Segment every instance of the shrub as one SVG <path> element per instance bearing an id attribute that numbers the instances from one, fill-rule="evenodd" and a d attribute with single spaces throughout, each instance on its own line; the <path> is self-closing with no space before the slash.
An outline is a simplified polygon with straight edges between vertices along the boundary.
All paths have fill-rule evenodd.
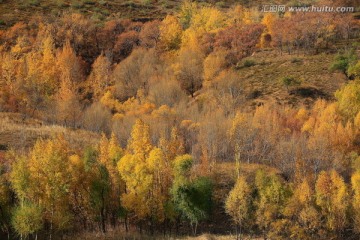
<path id="1" fill-rule="evenodd" d="M 71 6 L 74 8 L 79 9 L 83 7 L 84 5 L 84 3 L 80 0 L 74 0 L 76 1 L 72 1 Z"/>
<path id="2" fill-rule="evenodd" d="M 243 68 L 247 68 L 253 66 L 257 65 L 256 64 L 256 62 L 255 61 L 251 59 L 248 59 L 244 61 L 237 64 L 236 63 L 235 69 L 239 70 Z"/>
<path id="3" fill-rule="evenodd" d="M 96 3 L 96 1 L 90 0 L 85 0 L 84 3 L 90 5 L 95 5 Z"/>
<path id="4" fill-rule="evenodd" d="M 30 0 L 28 3 L 29 6 L 40 6 L 40 1 L 38 0 Z"/>
<path id="5" fill-rule="evenodd" d="M 253 60 L 247 59 L 249 60 L 245 60 L 243 64 L 244 67 L 249 67 L 257 65 L 255 64 L 257 63 Z"/>
<path id="6" fill-rule="evenodd" d="M 291 61 L 291 63 L 301 63 L 304 61 L 302 59 L 296 58 L 292 58 Z"/>
<path id="7" fill-rule="evenodd" d="M 67 6 L 65 2 L 63 1 L 65 0 L 56 0 L 55 2 L 58 7 L 63 7 Z"/>
<path id="8" fill-rule="evenodd" d="M 330 67 L 330 70 L 335 71 L 337 70 L 342 72 L 343 73 L 348 77 L 349 77 L 348 71 L 350 67 L 356 63 L 357 57 L 355 52 L 354 49 L 351 50 L 343 54 L 340 54 L 336 56 Z"/>
<path id="9" fill-rule="evenodd" d="M 100 0 L 99 3 L 99 4 L 103 6 L 107 5 L 107 1 L 103 0 Z"/>
<path id="10" fill-rule="evenodd" d="M 226 3 L 223 1 L 219 1 L 218 3 L 217 1 L 215 5 L 220 8 L 222 8 L 226 7 Z"/>
<path id="11" fill-rule="evenodd" d="M 289 92 L 289 87 L 292 86 L 300 85 L 301 83 L 301 81 L 297 79 L 296 79 L 293 77 L 291 77 L 287 76 L 283 78 L 282 77 L 281 82 L 287 89 Z"/>

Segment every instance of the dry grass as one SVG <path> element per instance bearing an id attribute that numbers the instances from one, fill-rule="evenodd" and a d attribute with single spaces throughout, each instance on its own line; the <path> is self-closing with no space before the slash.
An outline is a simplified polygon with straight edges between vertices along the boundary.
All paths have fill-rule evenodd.
<path id="1" fill-rule="evenodd" d="M 70 145 L 75 148 L 81 148 L 87 145 L 95 145 L 101 137 L 97 134 L 83 130 L 71 130 L 61 126 L 53 125 L 46 125 L 42 122 L 38 120 L 34 119 L 25 119 L 24 121 L 20 114 L 10 113 L 0 113 L 0 145 L 3 148 L 26 149 L 32 146 L 38 138 L 47 138 L 55 136 L 58 134 L 63 134 L 66 139 L 68 140 Z"/>
<path id="2" fill-rule="evenodd" d="M 232 240 L 236 239 L 236 236 L 234 235 L 219 235 L 207 234 L 203 234 L 203 235 L 196 237 L 188 237 L 183 239 L 190 240 Z M 264 238 L 257 238 L 246 236 L 242 236 L 242 239 L 245 240 L 261 240 Z"/>
<path id="3" fill-rule="evenodd" d="M 191 237 L 187 236 L 181 237 L 166 236 L 158 235 L 154 236 L 142 235 L 136 232 L 131 233 L 127 233 L 116 231 L 111 231 L 105 234 L 99 233 L 84 233 L 67 238 L 67 237 L 63 238 L 66 240 L 91 240 L 95 239 L 100 240 L 233 240 L 237 237 L 233 235 L 224 235 L 204 234 L 195 237 Z M 252 237 L 248 236 L 242 236 L 242 240 L 263 240 L 263 238 Z"/>
<path id="4" fill-rule="evenodd" d="M 256 91 L 259 93 L 257 98 L 253 98 L 249 97 L 247 103 L 250 106 L 258 105 L 262 103 L 269 103 L 286 104 L 294 106 L 304 105 L 309 106 L 319 97 L 329 99 L 333 99 L 335 91 L 341 87 L 346 81 L 345 75 L 336 72 L 334 73 L 329 70 L 330 63 L 333 61 L 335 54 L 305 55 L 289 55 L 285 53 L 281 54 L 275 50 L 261 51 L 256 53 L 243 61 L 250 60 L 255 62 L 254 66 L 241 68 L 237 70 L 245 90 L 245 95 L 249 96 Z M 284 77 L 293 77 L 301 82 L 301 86 L 293 87 L 289 91 L 283 86 L 280 80 Z"/>

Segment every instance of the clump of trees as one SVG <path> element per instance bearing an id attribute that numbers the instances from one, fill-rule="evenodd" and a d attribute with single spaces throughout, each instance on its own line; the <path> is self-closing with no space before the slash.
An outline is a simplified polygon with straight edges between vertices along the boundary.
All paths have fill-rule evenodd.
<path id="1" fill-rule="evenodd" d="M 1 188 L 2 192 L 2 210 L 8 210 L 10 215 L 2 215 L 2 224 L 10 233 L 12 228 L 20 236 L 25 237 L 46 234 L 50 238 L 54 235 L 59 235 L 81 228 L 106 232 L 109 226 L 116 227 L 123 223 L 127 230 L 132 224 L 153 234 L 158 229 L 166 232 L 184 220 L 190 221 L 195 233 L 197 224 L 208 217 L 211 211 L 212 187 L 211 180 L 205 177 L 194 175 L 191 171 L 193 167 L 193 158 L 189 155 L 182 155 L 182 149 L 177 144 L 176 130 L 173 131 L 172 139 L 158 147 L 152 145 L 149 125 L 138 119 L 133 127 L 131 135 L 126 149 L 122 149 L 113 133 L 109 139 L 103 134 L 98 146 L 94 146 L 75 152 L 61 135 L 51 139 L 39 139 L 28 154 L 21 155 L 10 152 L 6 162 L 1 165 L 4 169 L 2 176 Z M 10 201 L 11 194 L 15 194 L 16 201 Z"/>
<path id="2" fill-rule="evenodd" d="M 238 229 L 244 228 L 246 233 L 250 233 L 252 228 L 262 232 L 265 237 L 290 238 L 294 237 L 304 239 L 311 239 L 322 236 L 343 238 L 347 237 L 346 229 L 351 229 L 357 233 L 357 212 L 355 203 L 357 198 L 357 170 L 354 170 L 351 183 L 345 183 L 345 181 L 335 170 L 321 171 L 314 182 L 305 177 L 297 182 L 291 183 L 284 181 L 281 177 L 274 174 L 267 174 L 262 170 L 258 170 L 255 175 L 254 183 L 252 183 L 243 176 L 239 177 L 234 187 L 230 192 L 226 200 L 225 208 L 227 212 L 232 218 L 234 223 Z M 239 230 L 237 237 L 242 233 Z"/>

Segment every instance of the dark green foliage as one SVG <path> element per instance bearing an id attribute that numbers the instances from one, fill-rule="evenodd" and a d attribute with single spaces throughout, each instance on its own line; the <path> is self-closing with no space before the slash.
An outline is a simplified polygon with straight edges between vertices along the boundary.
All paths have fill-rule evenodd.
<path id="1" fill-rule="evenodd" d="M 94 164 L 96 163 L 98 154 L 96 150 L 95 149 L 91 147 L 87 147 L 86 149 L 85 147 L 84 153 L 83 160 L 85 164 L 84 163 L 86 172 L 87 171 L 91 170 Z"/>
<path id="2" fill-rule="evenodd" d="M 349 76 L 348 71 L 350 67 L 356 63 L 357 57 L 355 52 L 354 49 L 352 49 L 342 54 L 337 55 L 332 63 L 330 67 L 330 70 L 335 71 L 340 71 L 346 75 L 348 78 Z"/>
<path id="3" fill-rule="evenodd" d="M 299 58 L 292 58 L 291 61 L 291 63 L 303 63 L 303 60 Z"/>
<path id="4" fill-rule="evenodd" d="M 249 67 L 257 65 L 255 64 L 257 63 L 253 60 L 247 59 L 249 60 L 245 60 L 243 66 L 245 67 Z"/>
<path id="5" fill-rule="evenodd" d="M 174 168 L 175 172 L 175 177 L 172 189 L 171 190 L 171 195 L 176 209 L 180 214 L 181 216 L 190 221 L 191 225 L 194 226 L 194 233 L 196 233 L 196 229 L 198 222 L 207 218 L 211 210 L 212 200 L 212 191 L 213 187 L 210 179 L 206 177 L 199 177 L 193 180 L 188 177 L 191 169 L 192 163 L 192 158 L 188 155 L 184 155 L 186 156 L 181 156 L 176 159 Z"/>
<path id="6" fill-rule="evenodd" d="M 292 86 L 296 86 L 301 84 L 301 80 L 300 82 L 299 80 L 294 78 L 295 77 L 287 77 L 289 76 L 285 77 L 281 79 L 281 83 L 287 88 L 288 91 L 289 89 L 289 87 Z"/>

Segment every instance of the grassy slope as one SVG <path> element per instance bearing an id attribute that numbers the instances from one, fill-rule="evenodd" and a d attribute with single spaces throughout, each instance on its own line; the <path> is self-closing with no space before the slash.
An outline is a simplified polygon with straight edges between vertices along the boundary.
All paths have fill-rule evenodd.
<path id="1" fill-rule="evenodd" d="M 60 126 L 54 125 L 46 125 L 42 122 L 38 120 L 32 119 L 25 119 L 24 121 L 20 114 L 8 113 L 4 113 L 0 112 L 0 151 L 12 148 L 15 149 L 22 149 L 32 147 L 35 141 L 40 137 L 44 138 L 48 138 L 54 136 L 58 134 L 63 134 L 70 144 L 76 148 L 82 148 L 83 146 L 92 145 L 94 146 L 101 137 L 97 134 L 82 130 L 71 130 Z"/>
<path id="2" fill-rule="evenodd" d="M 341 87 L 346 82 L 346 78 L 343 74 L 329 71 L 329 67 L 335 55 L 333 54 L 307 55 L 289 55 L 284 52 L 281 56 L 276 50 L 270 51 L 263 51 L 255 53 L 252 57 L 248 58 L 256 62 L 255 66 L 239 69 L 238 72 L 244 84 L 245 91 L 245 95 L 251 95 L 252 92 L 259 91 L 260 95 L 257 99 L 249 99 L 248 103 L 251 105 L 257 105 L 260 103 L 272 102 L 274 103 L 296 105 L 311 105 L 318 97 L 329 99 L 333 99 L 335 91 Z M 290 87 L 289 91 L 284 87 L 280 80 L 284 77 L 293 77 L 301 81 L 301 85 L 296 87 Z"/>
<path id="3" fill-rule="evenodd" d="M 26 21 L 34 15 L 34 13 L 56 16 L 65 11 L 79 12 L 93 18 L 103 20 L 109 18 L 119 18 L 144 19 L 160 18 L 164 17 L 167 13 L 175 11 L 180 4 L 181 0 L 174 0 L 170 1 L 164 0 L 155 1 L 135 0 L 123 1 L 125 0 L 102 0 L 98 1 L 86 0 L 17 0 L 1 0 L 4 2 L 0 4 L 0 23 L 0 27 L 5 28 L 12 25 L 17 22 L 22 21 Z"/>

